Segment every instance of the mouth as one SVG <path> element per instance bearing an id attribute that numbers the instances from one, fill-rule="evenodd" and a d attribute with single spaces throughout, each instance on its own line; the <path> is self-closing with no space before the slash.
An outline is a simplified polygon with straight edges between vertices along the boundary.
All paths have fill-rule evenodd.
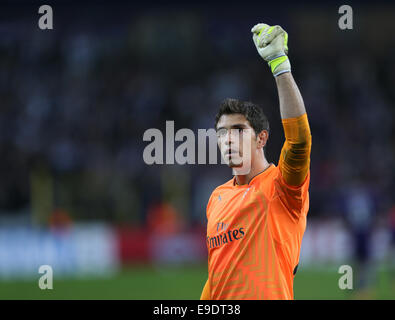
<path id="1" fill-rule="evenodd" d="M 228 157 L 228 158 L 232 157 L 239 156 L 239 152 L 235 150 L 229 149 L 225 151 L 224 156 Z"/>

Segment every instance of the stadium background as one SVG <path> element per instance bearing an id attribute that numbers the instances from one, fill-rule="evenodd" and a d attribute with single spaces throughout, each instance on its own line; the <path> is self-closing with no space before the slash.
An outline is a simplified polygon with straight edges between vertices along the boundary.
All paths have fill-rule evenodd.
<path id="1" fill-rule="evenodd" d="M 338 26 L 340 3 L 324 2 L 319 5 L 312 1 L 296 5 L 289 1 L 286 6 L 229 2 L 211 3 L 138 3 L 94 1 L 52 1 L 55 30 L 43 31 L 37 27 L 39 2 L 15 1 L 1 3 L 0 21 L 0 299 L 198 299 L 207 276 L 205 237 L 205 208 L 211 190 L 230 178 L 231 172 L 223 165 L 145 165 L 142 152 L 149 142 L 143 142 L 143 133 L 151 127 L 165 132 L 165 120 L 175 121 L 175 129 L 188 128 L 194 130 L 212 128 L 219 103 L 228 96 L 261 104 L 269 118 L 272 130 L 266 153 L 269 161 L 276 163 L 284 140 L 280 118 L 275 83 L 267 67 L 258 55 L 251 39 L 250 29 L 257 22 L 282 25 L 289 33 L 290 57 L 294 75 L 305 101 L 313 137 L 309 218 L 294 290 L 296 299 L 395 299 L 395 279 L 393 237 L 395 226 L 394 169 L 395 69 L 394 6 L 384 2 L 350 2 L 354 12 L 354 30 L 341 31 Z M 53 266 L 54 290 L 40 290 L 38 286 L 38 267 L 47 264 Z M 351 265 L 354 270 L 354 290 L 339 290 L 340 265 Z"/>

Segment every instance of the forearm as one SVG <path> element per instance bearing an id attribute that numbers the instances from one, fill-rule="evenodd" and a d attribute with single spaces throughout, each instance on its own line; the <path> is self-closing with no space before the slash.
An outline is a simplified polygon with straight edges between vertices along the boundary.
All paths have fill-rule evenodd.
<path id="1" fill-rule="evenodd" d="M 287 183 L 294 186 L 302 184 L 308 173 L 310 164 L 311 138 L 311 133 L 303 100 L 299 90 L 290 72 L 286 72 L 276 77 L 276 81 L 278 89 L 280 104 L 280 111 L 286 140 L 283 147 L 280 157 L 279 166 L 283 176 Z"/>
<path id="2" fill-rule="evenodd" d="M 287 72 L 275 77 L 279 98 L 281 119 L 295 118 L 298 117 L 306 113 L 306 112 L 302 96 L 295 82 L 291 72 Z"/>

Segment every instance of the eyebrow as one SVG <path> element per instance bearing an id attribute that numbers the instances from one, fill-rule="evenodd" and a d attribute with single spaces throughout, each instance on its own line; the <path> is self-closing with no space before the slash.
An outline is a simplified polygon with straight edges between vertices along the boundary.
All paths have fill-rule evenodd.
<path id="1" fill-rule="evenodd" d="M 242 124 L 234 124 L 230 126 L 230 129 L 235 129 L 244 128 L 242 129 L 248 128 L 248 126 L 244 124 L 240 123 Z M 226 127 L 219 127 L 218 126 L 217 131 L 221 129 L 223 129 Z"/>

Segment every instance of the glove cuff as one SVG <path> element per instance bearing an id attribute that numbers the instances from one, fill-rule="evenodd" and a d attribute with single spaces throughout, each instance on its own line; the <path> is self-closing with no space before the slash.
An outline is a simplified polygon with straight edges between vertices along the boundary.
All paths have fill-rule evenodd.
<path id="1" fill-rule="evenodd" d="M 268 62 L 268 66 L 269 65 L 274 76 L 276 77 L 281 74 L 286 72 L 290 72 L 291 70 L 291 66 L 288 57 L 284 54 L 271 58 Z"/>

